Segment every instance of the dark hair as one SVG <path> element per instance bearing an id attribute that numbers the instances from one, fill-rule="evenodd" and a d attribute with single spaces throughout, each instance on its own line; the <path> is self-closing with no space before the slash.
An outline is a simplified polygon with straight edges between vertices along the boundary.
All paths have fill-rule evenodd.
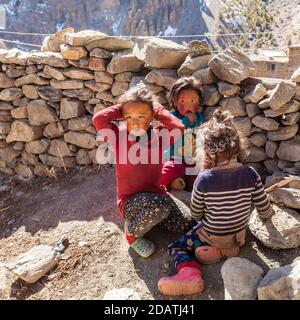
<path id="1" fill-rule="evenodd" d="M 129 90 L 119 97 L 118 102 L 118 103 L 123 104 L 130 102 L 132 102 L 139 101 L 149 105 L 149 106 L 153 112 L 153 102 L 157 102 L 158 98 L 149 90 L 148 90 L 146 86 L 137 85 L 133 87 L 129 89 Z"/>
<path id="2" fill-rule="evenodd" d="M 198 93 L 200 100 L 201 98 L 201 92 L 200 90 L 201 86 L 201 82 L 197 80 L 193 77 L 182 77 L 184 78 L 179 78 L 172 86 L 168 96 L 169 105 L 175 109 L 176 109 L 176 104 L 178 100 L 179 93 L 183 90 L 189 90 L 187 89 L 193 90 Z"/>
<path id="3" fill-rule="evenodd" d="M 216 166 L 218 162 L 218 154 L 222 153 L 227 152 L 227 158 L 229 162 L 233 155 L 239 155 L 242 147 L 243 142 L 233 124 L 232 119 L 233 117 L 230 112 L 217 109 L 212 116 L 207 122 L 203 124 L 204 146 L 204 153 L 209 154 L 213 161 L 212 165 Z"/>

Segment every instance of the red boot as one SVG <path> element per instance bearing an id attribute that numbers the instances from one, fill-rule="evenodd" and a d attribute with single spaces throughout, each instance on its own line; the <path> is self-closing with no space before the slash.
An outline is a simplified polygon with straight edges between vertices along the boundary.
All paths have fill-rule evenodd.
<path id="1" fill-rule="evenodd" d="M 200 269 L 196 268 L 188 267 L 182 267 L 177 274 L 173 276 L 163 277 L 159 280 L 158 285 L 159 290 L 162 294 L 171 296 L 184 295 L 200 294 L 204 289 L 204 283 Z"/>
<path id="2" fill-rule="evenodd" d="M 239 247 L 229 248 L 218 248 L 211 246 L 201 246 L 195 249 L 195 255 L 199 261 L 205 264 L 209 264 L 216 263 L 225 258 L 235 257 L 239 255 Z"/>

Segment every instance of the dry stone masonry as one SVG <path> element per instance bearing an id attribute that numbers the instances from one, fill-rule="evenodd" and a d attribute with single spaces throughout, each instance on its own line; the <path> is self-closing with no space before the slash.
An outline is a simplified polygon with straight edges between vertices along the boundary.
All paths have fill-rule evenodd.
<path id="1" fill-rule="evenodd" d="M 93 114 L 115 103 L 117 98 L 133 86 L 139 83 L 146 86 L 159 97 L 161 103 L 168 108 L 166 95 L 174 82 L 179 77 L 192 75 L 202 83 L 202 102 L 204 106 L 204 113 L 209 117 L 218 106 L 234 114 L 234 122 L 241 135 L 246 141 L 241 160 L 270 175 L 278 171 L 297 174 L 300 170 L 300 137 L 299 130 L 300 108 L 300 87 L 299 70 L 295 72 L 291 81 L 268 79 L 248 78 L 254 66 L 251 60 L 235 47 L 230 47 L 214 56 L 209 45 L 202 41 L 194 41 L 184 46 L 168 40 L 146 37 L 135 41 L 123 38 L 112 37 L 100 32 L 89 30 L 75 32 L 73 28 L 68 28 L 44 39 L 42 51 L 23 52 L 17 49 L 0 48 L 0 171 L 6 174 L 18 174 L 28 178 L 34 175 L 47 175 L 52 166 L 57 168 L 96 164 L 95 154 L 97 149 L 96 132 L 91 122 Z M 271 196 L 277 199 L 278 195 Z"/>

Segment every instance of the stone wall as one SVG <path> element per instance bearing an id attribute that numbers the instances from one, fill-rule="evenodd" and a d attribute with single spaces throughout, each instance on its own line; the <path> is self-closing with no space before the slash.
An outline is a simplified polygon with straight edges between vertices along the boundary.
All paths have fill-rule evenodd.
<path id="1" fill-rule="evenodd" d="M 271 173 L 279 169 L 294 173 L 300 172 L 300 135 L 299 131 L 300 103 L 300 76 L 297 70 L 293 76 L 293 81 L 249 78 L 254 66 L 250 59 L 232 46 L 216 56 L 212 56 L 210 47 L 204 42 L 194 41 L 185 46 L 170 41 L 153 38 L 140 39 L 135 42 L 122 38 L 109 37 L 103 33 L 92 31 L 83 31 L 75 34 L 71 28 L 49 37 L 44 41 L 42 51 L 24 52 L 14 49 L 10 50 L 0 49 L 1 71 L 0 76 L 0 172 L 7 174 L 19 174 L 26 178 L 35 175 L 49 175 L 52 167 L 57 168 L 96 164 L 96 153 L 97 149 L 96 132 L 91 122 L 92 115 L 116 102 L 116 99 L 130 87 L 142 83 L 159 96 L 160 102 L 167 107 L 166 94 L 175 80 L 180 76 L 193 75 L 203 83 L 202 96 L 204 112 L 208 117 L 217 107 L 231 111 L 235 117 L 234 122 L 243 137 L 250 142 L 248 150 L 243 152 L 242 161 Z"/>

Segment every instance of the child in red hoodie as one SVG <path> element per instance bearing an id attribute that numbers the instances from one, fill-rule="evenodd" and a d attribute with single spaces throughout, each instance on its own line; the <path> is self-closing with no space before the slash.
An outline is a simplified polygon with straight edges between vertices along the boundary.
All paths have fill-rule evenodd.
<path id="1" fill-rule="evenodd" d="M 125 219 L 125 230 L 126 238 L 131 247 L 141 256 L 145 258 L 151 255 L 154 251 L 154 244 L 150 241 L 143 238 L 144 234 L 157 225 L 169 231 L 180 232 L 187 230 L 196 223 L 191 216 L 189 208 L 183 203 L 168 193 L 164 185 L 160 183 L 163 164 L 163 150 L 179 139 L 183 132 L 184 126 L 179 119 L 173 116 L 157 102 L 155 102 L 155 98 L 146 88 L 134 87 L 122 96 L 119 100 L 120 104 L 109 107 L 95 114 L 93 118 L 93 124 L 102 135 L 113 147 L 116 158 L 116 171 L 119 214 Z M 154 119 L 163 124 L 155 129 L 151 124 Z M 123 119 L 125 126 L 118 126 L 115 121 Z"/>

